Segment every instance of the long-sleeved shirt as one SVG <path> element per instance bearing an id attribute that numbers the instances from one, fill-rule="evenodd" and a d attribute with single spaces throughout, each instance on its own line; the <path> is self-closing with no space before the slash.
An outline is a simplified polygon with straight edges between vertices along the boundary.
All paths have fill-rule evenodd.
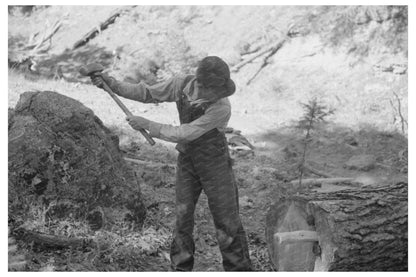
<path id="1" fill-rule="evenodd" d="M 226 127 L 231 116 L 231 106 L 228 98 L 221 98 L 206 109 L 205 114 L 192 122 L 176 126 L 150 121 L 149 128 L 149 132 L 151 136 L 172 142 L 181 143 L 185 143 L 193 141 L 205 133 L 215 128 L 221 131 Z M 112 80 L 111 86 L 117 94 L 125 98 L 145 103 L 172 102 L 178 101 L 181 95 L 181 91 L 185 77 L 176 77 L 160 83 L 150 86 L 142 82 L 137 84 L 133 84 Z M 196 86 L 192 85 L 195 79 L 193 79 L 183 88 L 183 93 L 190 98 L 195 94 Z"/>

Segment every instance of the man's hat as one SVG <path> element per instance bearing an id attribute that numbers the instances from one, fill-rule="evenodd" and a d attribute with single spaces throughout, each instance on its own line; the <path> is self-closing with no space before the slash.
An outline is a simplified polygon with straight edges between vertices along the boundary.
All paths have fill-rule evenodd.
<path id="1" fill-rule="evenodd" d="M 196 77 L 197 81 L 201 83 L 206 87 L 213 87 L 224 88 L 221 93 L 221 97 L 226 97 L 232 95 L 236 89 L 235 84 L 230 78 L 230 71 L 228 65 L 220 58 L 216 56 L 208 56 L 200 61 L 196 73 Z"/>

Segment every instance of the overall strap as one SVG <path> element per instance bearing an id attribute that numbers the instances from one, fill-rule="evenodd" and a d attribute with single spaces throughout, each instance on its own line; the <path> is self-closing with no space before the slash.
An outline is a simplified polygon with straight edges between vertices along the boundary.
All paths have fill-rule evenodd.
<path id="1" fill-rule="evenodd" d="M 184 81 L 181 86 L 181 88 L 179 92 L 179 98 L 176 102 L 177 108 L 179 115 L 180 123 L 182 124 L 191 122 L 189 120 L 189 112 L 188 110 L 186 97 L 183 91 L 188 84 L 195 76 L 193 75 L 187 75 L 184 79 Z"/>

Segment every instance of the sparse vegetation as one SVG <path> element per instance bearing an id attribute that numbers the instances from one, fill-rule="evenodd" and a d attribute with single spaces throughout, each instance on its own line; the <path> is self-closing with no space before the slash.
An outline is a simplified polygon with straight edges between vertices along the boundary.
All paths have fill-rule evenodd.
<path id="1" fill-rule="evenodd" d="M 290 36 L 283 46 L 261 67 L 264 56 L 253 59 L 231 75 L 237 86 L 237 92 L 230 98 L 233 110 L 230 126 L 241 131 L 255 147 L 255 156 L 236 157 L 234 168 L 240 196 L 240 211 L 249 241 L 249 248 L 255 270 L 271 271 L 264 234 L 264 215 L 272 202 L 292 189 L 290 181 L 314 176 L 313 172 L 303 170 L 306 162 L 317 170 L 335 176 L 370 178 L 377 185 L 407 179 L 407 78 L 407 6 L 401 6 L 211 6 L 138 6 L 125 13 L 86 45 L 74 51 L 66 50 L 86 32 L 104 20 L 116 8 L 109 6 L 96 7 L 51 6 L 34 8 L 24 15 L 17 10 L 9 12 L 9 50 L 20 49 L 26 45 L 31 35 L 44 29 L 46 18 L 51 22 L 62 18 L 62 25 L 55 35 L 47 55 L 36 60 L 36 71 L 9 69 L 8 105 L 13 108 L 24 91 L 54 91 L 79 101 L 92 110 L 112 132 L 119 136 L 121 150 L 126 157 L 143 160 L 155 166 L 139 165 L 127 162 L 136 173 L 148 215 L 141 226 L 116 219 L 107 230 L 92 230 L 85 219 L 50 220 L 47 216 L 49 205 L 36 205 L 28 200 L 25 217 L 12 208 L 19 204 L 18 192 L 9 190 L 9 199 L 16 199 L 9 207 L 9 225 L 14 229 L 22 225 L 32 230 L 63 237 L 92 239 L 97 245 L 79 249 L 72 248 L 41 250 L 35 245 L 13 235 L 9 250 L 18 257 L 19 268 L 9 265 L 9 270 L 32 271 L 169 271 L 169 245 L 174 224 L 175 199 L 174 194 L 175 170 L 162 164 L 175 164 L 176 154 L 174 145 L 157 140 L 156 147 L 149 146 L 138 133 L 129 127 L 123 114 L 108 96 L 77 75 L 79 66 L 91 62 L 101 62 L 112 76 L 134 82 L 143 79 L 150 83 L 165 79 L 175 74 L 192 72 L 199 58 L 209 54 L 222 56 L 233 67 L 279 41 L 284 36 Z M 196 271 L 222 271 L 220 255 L 206 197 L 202 195 L 195 213 Z M 144 104 L 121 99 L 132 112 L 158 122 L 177 125 L 179 121 L 174 103 Z M 345 161 L 358 152 L 376 156 L 376 168 L 365 173 L 344 168 Z M 331 114 L 327 107 L 335 107 L 338 111 L 331 115 L 331 122 L 321 126 L 321 122 Z M 302 107 L 297 103 L 314 98 Z"/>
<path id="2" fill-rule="evenodd" d="M 303 147 L 300 159 L 298 166 L 299 170 L 299 189 L 302 185 L 302 180 L 304 173 L 305 166 L 307 155 L 308 147 L 312 140 L 312 132 L 317 124 L 325 122 L 326 118 L 334 113 L 334 110 L 328 108 L 324 105 L 319 102 L 316 98 L 312 98 L 314 99 L 308 101 L 308 103 L 303 103 L 304 114 L 302 118 L 298 122 L 297 128 L 301 129 L 304 133 L 303 143 Z"/>
<path id="3" fill-rule="evenodd" d="M 407 38 L 408 10 L 407 6 L 326 6 L 317 8 L 315 13 L 311 13 L 308 18 L 313 33 L 319 34 L 327 45 L 334 49 L 340 49 L 345 50 L 357 56 L 367 56 L 371 54 L 384 51 L 388 51 L 395 54 L 400 53 L 404 53 L 407 57 Z"/>

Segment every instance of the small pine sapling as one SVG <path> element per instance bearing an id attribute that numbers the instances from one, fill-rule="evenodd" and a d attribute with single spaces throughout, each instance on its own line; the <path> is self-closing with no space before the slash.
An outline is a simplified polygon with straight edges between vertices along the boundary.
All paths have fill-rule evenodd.
<path id="1" fill-rule="evenodd" d="M 318 102 L 316 98 L 311 99 L 306 104 L 302 103 L 302 105 L 304 110 L 304 114 L 298 122 L 297 127 L 305 132 L 305 136 L 303 140 L 303 149 L 302 153 L 301 158 L 298 165 L 299 173 L 300 173 L 298 186 L 301 188 L 303 175 L 304 175 L 304 168 L 306 160 L 306 156 L 309 144 L 312 140 L 311 133 L 317 123 L 324 122 L 326 117 L 333 114 L 334 110 L 329 108 L 322 104 Z"/>

